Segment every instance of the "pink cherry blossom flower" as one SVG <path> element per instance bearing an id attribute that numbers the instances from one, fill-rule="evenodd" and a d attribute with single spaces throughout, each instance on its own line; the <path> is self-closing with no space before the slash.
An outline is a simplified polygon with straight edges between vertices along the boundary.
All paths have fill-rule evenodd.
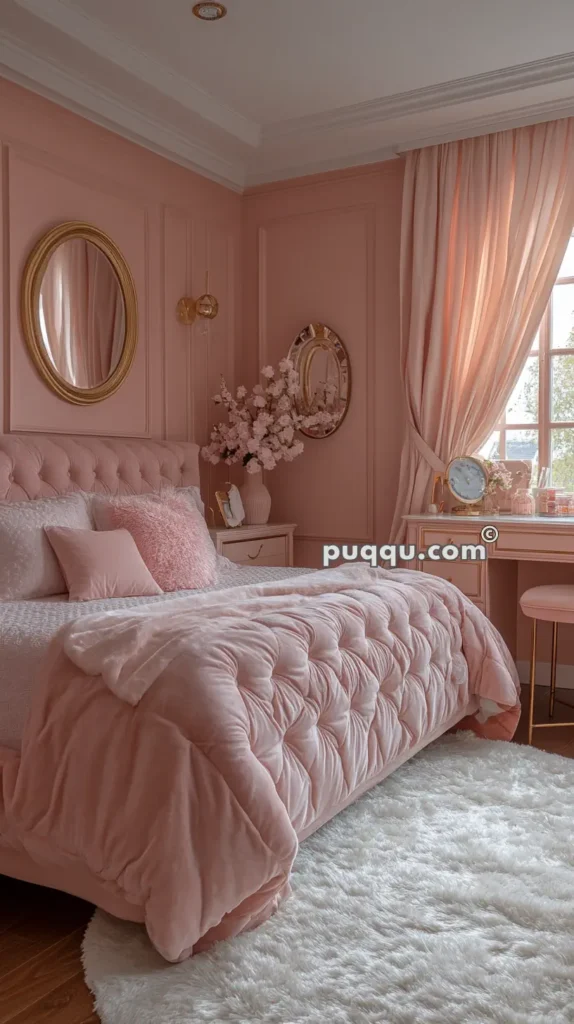
<path id="1" fill-rule="evenodd" d="M 272 365 L 262 368 L 262 375 L 268 382 L 265 387 L 258 382 L 249 393 L 244 384 L 236 388 L 235 399 L 222 376 L 219 392 L 214 398 L 215 405 L 223 405 L 227 413 L 228 421 L 215 424 L 210 433 L 210 443 L 201 449 L 202 457 L 214 465 L 223 460 L 228 466 L 241 461 L 250 473 L 273 469 L 281 459 L 290 462 L 304 451 L 304 444 L 296 433 L 301 427 L 318 429 L 324 435 L 341 418 L 341 412 L 337 407 L 337 389 L 331 380 L 318 382 L 310 409 L 303 416 L 296 405 L 299 394 L 299 377 L 290 358 L 280 360 L 277 376 Z"/>

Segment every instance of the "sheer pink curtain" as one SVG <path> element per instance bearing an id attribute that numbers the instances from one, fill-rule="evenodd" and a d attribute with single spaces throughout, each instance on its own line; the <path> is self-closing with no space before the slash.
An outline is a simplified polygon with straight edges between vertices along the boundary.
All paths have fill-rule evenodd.
<path id="1" fill-rule="evenodd" d="M 453 456 L 474 451 L 483 443 L 502 413 L 529 352 L 574 225 L 574 118 L 570 118 L 432 147 L 408 154 L 403 199 L 401 258 L 401 364 L 407 404 L 408 431 L 403 450 L 393 535 L 396 540 L 403 536 L 402 514 L 425 510 L 434 472 L 441 472 Z"/>

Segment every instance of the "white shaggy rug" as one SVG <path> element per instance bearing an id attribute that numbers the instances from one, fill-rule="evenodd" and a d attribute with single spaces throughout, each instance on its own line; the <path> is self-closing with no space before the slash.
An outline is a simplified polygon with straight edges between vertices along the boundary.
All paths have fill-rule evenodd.
<path id="1" fill-rule="evenodd" d="M 293 879 L 293 895 L 264 926 L 176 966 L 167 965 L 152 949 L 141 927 L 118 922 L 98 910 L 88 928 L 84 943 L 85 974 L 104 1024 L 486 1024 L 572 1024 L 574 1020 L 574 761 L 521 746 L 485 741 L 464 733 L 440 739 L 302 844 Z"/>

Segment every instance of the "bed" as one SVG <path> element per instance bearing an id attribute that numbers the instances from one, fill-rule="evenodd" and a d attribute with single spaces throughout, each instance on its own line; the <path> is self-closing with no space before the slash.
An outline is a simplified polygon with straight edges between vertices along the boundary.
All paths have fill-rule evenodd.
<path id="1" fill-rule="evenodd" d="M 222 568 L 215 587 L 199 592 L 73 604 L 62 598 L 0 604 L 0 872 L 73 893 L 122 918 L 145 923 L 152 940 L 165 959 L 176 961 L 265 920 L 289 892 L 289 875 L 300 841 L 444 731 L 461 724 L 482 735 L 509 739 L 520 714 L 515 666 L 500 637 L 482 614 L 448 582 L 421 574 L 351 566 L 319 573 L 304 569 Z M 199 484 L 198 449 L 194 444 L 135 440 L 10 435 L 0 439 L 0 500 L 32 500 L 74 490 L 134 493 Z"/>

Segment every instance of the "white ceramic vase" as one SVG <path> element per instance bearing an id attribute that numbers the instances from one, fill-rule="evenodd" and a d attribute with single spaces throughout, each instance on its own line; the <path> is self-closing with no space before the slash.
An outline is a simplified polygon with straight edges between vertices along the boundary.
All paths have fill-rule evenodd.
<path id="1" fill-rule="evenodd" d="M 244 472 L 244 482 L 240 489 L 241 496 L 246 516 L 245 521 L 246 525 L 261 525 L 268 523 L 271 507 L 271 495 L 263 482 L 261 469 L 254 473 L 249 473 L 246 468 Z"/>

